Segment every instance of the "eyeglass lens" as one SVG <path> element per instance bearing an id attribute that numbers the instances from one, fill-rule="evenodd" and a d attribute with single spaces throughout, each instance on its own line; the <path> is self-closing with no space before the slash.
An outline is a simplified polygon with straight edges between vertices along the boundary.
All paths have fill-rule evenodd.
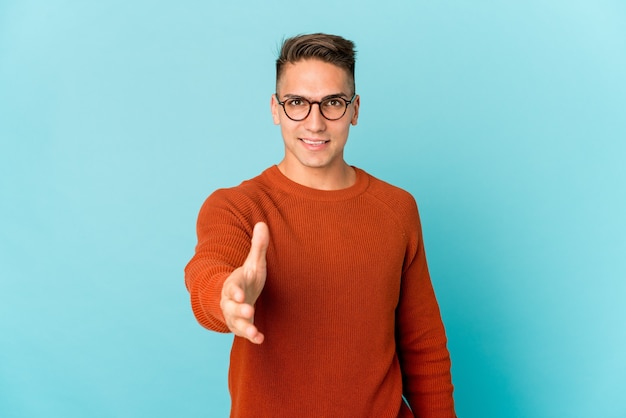
<path id="1" fill-rule="evenodd" d="M 318 104 L 322 114 L 326 119 L 333 120 L 339 119 L 345 114 L 347 107 L 347 101 L 338 97 L 326 99 L 320 102 L 314 102 L 312 103 L 303 98 L 290 98 L 284 101 L 284 110 L 288 117 L 294 120 L 303 120 L 308 116 L 311 110 L 312 104 Z"/>

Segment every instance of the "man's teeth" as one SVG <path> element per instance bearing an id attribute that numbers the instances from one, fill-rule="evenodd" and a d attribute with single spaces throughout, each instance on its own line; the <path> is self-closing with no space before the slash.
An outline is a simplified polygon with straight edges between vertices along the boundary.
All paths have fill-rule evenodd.
<path id="1" fill-rule="evenodd" d="M 301 140 L 307 144 L 312 145 L 321 145 L 327 142 L 328 141 L 323 140 L 315 141 L 313 140 L 303 139 Z"/>

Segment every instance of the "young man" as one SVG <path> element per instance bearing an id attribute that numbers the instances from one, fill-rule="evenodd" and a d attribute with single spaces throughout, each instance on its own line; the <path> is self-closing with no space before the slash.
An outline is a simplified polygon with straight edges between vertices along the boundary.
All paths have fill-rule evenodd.
<path id="1" fill-rule="evenodd" d="M 270 100 L 274 123 L 280 125 L 286 154 L 280 163 L 236 187 L 215 191 L 205 202 L 198 217 L 196 252 L 186 268 L 186 284 L 196 319 L 209 330 L 234 333 L 229 378 L 233 417 L 454 417 L 450 363 L 444 329 L 428 272 L 417 207 L 411 195 L 345 163 L 343 153 L 350 127 L 358 121 L 360 99 L 354 88 L 354 43 L 337 36 L 313 33 L 285 40 L 277 62 L 276 91 Z"/>

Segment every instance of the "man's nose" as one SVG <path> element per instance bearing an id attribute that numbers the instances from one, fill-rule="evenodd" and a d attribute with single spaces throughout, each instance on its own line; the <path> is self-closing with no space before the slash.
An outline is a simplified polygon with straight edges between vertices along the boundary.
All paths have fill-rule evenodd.
<path id="1" fill-rule="evenodd" d="M 310 113 L 306 119 L 306 126 L 309 130 L 314 131 L 319 131 L 325 128 L 326 119 L 321 112 L 321 107 L 319 103 L 311 103 L 311 109 Z M 316 105 L 317 109 L 314 108 L 314 105 Z"/>

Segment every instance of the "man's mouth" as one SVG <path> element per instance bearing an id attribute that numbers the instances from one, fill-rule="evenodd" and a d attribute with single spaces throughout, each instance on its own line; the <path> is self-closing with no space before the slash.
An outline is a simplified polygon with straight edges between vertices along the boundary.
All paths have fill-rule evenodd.
<path id="1" fill-rule="evenodd" d="M 322 145 L 328 142 L 331 142 L 328 140 L 314 140 L 302 138 L 299 139 L 304 142 L 306 144 L 316 146 Z"/>

